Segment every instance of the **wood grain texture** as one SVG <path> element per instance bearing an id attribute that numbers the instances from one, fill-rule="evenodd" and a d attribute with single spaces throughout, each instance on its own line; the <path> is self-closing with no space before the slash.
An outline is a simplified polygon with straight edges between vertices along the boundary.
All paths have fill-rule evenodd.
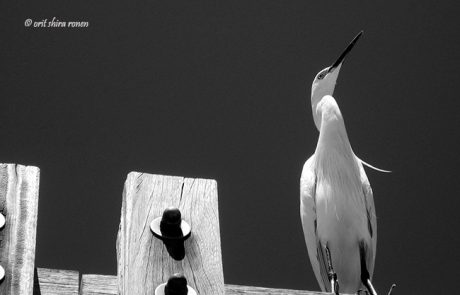
<path id="1" fill-rule="evenodd" d="M 121 217 L 117 241 L 117 254 L 119 286 L 120 295 L 129 295 L 152 294 L 158 285 L 167 281 L 172 274 L 179 272 L 184 274 L 189 284 L 201 295 L 224 295 L 224 290 L 217 193 L 217 184 L 214 180 L 194 179 L 179 177 L 155 175 L 131 172 L 126 179 L 123 195 Z M 185 243 L 185 258 L 181 261 L 176 261 L 171 258 L 162 242 L 154 237 L 150 230 L 150 224 L 153 219 L 162 215 L 163 210 L 171 206 L 179 208 L 183 218 L 192 226 L 192 235 Z"/>
<path id="2" fill-rule="evenodd" d="M 42 268 L 37 268 L 35 277 L 34 286 L 34 295 L 79 295 L 79 272 L 70 270 L 61 270 Z"/>
<path id="3" fill-rule="evenodd" d="M 33 292 L 37 218 L 38 208 L 39 176 L 40 173 L 37 167 L 12 164 L 0 164 L 0 211 L 5 215 L 6 220 L 5 228 L 0 231 L 0 264 L 5 268 L 6 274 L 4 281 L 0 285 L 0 294 L 5 295 L 29 295 Z"/>
<path id="4" fill-rule="evenodd" d="M 82 275 L 82 282 L 81 295 L 113 295 L 117 294 L 117 276 L 97 275 Z M 257 287 L 226 284 L 224 285 L 225 295 L 296 295 L 330 295 L 330 293 L 325 293 L 300 290 L 280 289 Z M 92 292 L 89 291 L 91 288 Z M 86 291 L 84 286 L 86 286 Z"/>
<path id="5" fill-rule="evenodd" d="M 331 293 L 314 292 L 310 291 L 300 290 L 280 289 L 268 288 L 259 287 L 245 286 L 226 284 L 225 287 L 225 294 L 228 295 L 286 295 L 330 295 Z M 344 295 L 346 294 L 341 294 Z"/>
<path id="6" fill-rule="evenodd" d="M 104 275 L 100 275 L 84 274 L 82 276 L 80 288 L 81 295 L 118 295 L 118 283 L 117 276 Z"/>

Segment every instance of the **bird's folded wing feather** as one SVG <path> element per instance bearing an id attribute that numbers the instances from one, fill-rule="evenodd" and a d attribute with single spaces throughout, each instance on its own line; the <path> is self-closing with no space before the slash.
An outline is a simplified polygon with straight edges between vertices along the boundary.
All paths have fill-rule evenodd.
<path id="1" fill-rule="evenodd" d="M 329 283 L 327 275 L 327 266 L 323 248 L 317 236 L 316 225 L 317 225 L 316 212 L 316 201 L 315 197 L 316 191 L 316 176 L 314 166 L 314 156 L 311 156 L 304 165 L 300 181 L 300 187 L 301 203 L 300 210 L 303 230 L 310 260 L 313 270 L 322 290 L 326 292 L 326 287 Z"/>
<path id="2" fill-rule="evenodd" d="M 366 261 L 371 278 L 372 278 L 374 267 L 376 251 L 377 235 L 377 223 L 376 214 L 373 195 L 372 189 L 364 169 L 362 163 L 360 163 L 359 167 L 360 171 L 360 175 L 363 191 L 368 221 L 368 225 L 369 233 L 371 237 L 371 244 L 367 251 L 367 256 Z M 358 159 L 359 163 L 363 161 Z"/>

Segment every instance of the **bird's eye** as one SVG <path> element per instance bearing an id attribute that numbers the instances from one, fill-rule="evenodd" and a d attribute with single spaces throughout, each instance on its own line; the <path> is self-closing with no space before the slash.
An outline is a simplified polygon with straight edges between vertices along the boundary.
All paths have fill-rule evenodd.
<path id="1" fill-rule="evenodd" d="M 318 80 L 322 80 L 324 78 L 325 74 L 324 73 L 320 73 L 318 76 Z"/>

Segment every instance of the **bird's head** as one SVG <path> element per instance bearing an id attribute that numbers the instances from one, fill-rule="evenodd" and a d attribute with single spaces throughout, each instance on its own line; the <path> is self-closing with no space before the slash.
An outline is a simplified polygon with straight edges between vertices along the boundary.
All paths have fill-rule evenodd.
<path id="1" fill-rule="evenodd" d="M 316 108 L 317 105 L 324 96 L 329 95 L 333 95 L 334 90 L 339 73 L 342 65 L 347 55 L 351 50 L 361 36 L 363 32 L 361 30 L 354 38 L 341 54 L 337 60 L 330 66 L 320 71 L 315 77 L 312 84 L 311 98 L 311 102 L 313 114 L 313 118 L 316 126 L 319 131 L 320 129 L 321 115 L 317 113 Z"/>

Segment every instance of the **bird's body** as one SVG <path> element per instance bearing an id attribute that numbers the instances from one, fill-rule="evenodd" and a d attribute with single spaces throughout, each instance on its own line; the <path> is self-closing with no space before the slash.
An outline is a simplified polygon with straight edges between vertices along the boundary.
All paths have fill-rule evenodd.
<path id="1" fill-rule="evenodd" d="M 303 168 L 301 179 L 301 217 L 310 259 L 317 279 L 323 291 L 331 291 L 325 252 L 323 248 L 327 245 L 331 254 L 333 268 L 339 279 L 341 291 L 352 294 L 362 287 L 361 279 L 360 244 L 366 245 L 366 262 L 371 278 L 373 271 L 377 231 L 372 192 L 361 162 L 354 154 L 348 139 L 343 119 L 337 104 L 332 96 L 327 95 L 322 98 L 318 105 L 322 113 L 320 135 L 314 155 L 309 158 Z"/>
<path id="2" fill-rule="evenodd" d="M 338 105 L 333 96 L 337 78 L 344 59 L 361 35 L 361 32 L 353 40 L 333 65 L 319 72 L 313 81 L 311 97 L 311 103 L 314 122 L 319 132 L 319 137 L 315 152 L 306 162 L 303 168 L 300 182 L 301 198 L 301 219 L 310 260 L 316 277 L 322 290 L 338 294 L 338 288 L 337 279 L 340 284 L 340 291 L 346 293 L 355 293 L 364 286 L 368 289 L 372 295 L 377 295 L 371 283 L 374 266 L 376 249 L 377 227 L 372 190 L 363 167 L 363 162 L 354 154 L 347 135 L 343 118 Z"/>

